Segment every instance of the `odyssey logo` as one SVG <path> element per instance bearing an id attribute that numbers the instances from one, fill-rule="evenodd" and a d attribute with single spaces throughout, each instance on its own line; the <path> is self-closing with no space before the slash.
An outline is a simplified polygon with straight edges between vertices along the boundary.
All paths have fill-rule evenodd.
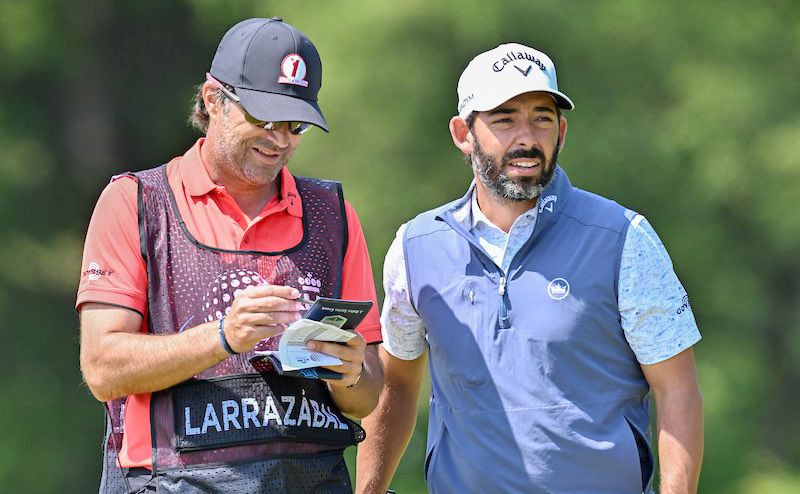
<path id="1" fill-rule="evenodd" d="M 682 305 L 678 308 L 676 312 L 677 314 L 681 314 L 686 311 L 691 311 L 691 306 L 689 302 L 688 295 L 684 295 L 682 299 Z"/>
<path id="2" fill-rule="evenodd" d="M 563 278 L 555 278 L 549 283 L 547 288 L 548 294 L 552 299 L 557 300 L 561 300 L 568 296 L 570 291 L 570 286 L 567 280 Z"/>
<path id="3" fill-rule="evenodd" d="M 107 276 L 112 275 L 114 271 L 107 269 L 106 270 L 102 269 L 97 262 L 91 261 L 88 266 L 87 270 L 83 271 L 81 274 L 82 278 L 88 276 L 88 280 L 94 281 L 98 279 L 102 276 Z"/>

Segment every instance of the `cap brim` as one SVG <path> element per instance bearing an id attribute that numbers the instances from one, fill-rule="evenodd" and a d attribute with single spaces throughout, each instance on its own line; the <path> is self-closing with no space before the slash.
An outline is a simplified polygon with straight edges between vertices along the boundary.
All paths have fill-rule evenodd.
<path id="1" fill-rule="evenodd" d="M 546 91 L 552 94 L 559 108 L 566 110 L 573 110 L 575 107 L 573 102 L 564 94 L 560 92 L 556 91 Z"/>
<path id="2" fill-rule="evenodd" d="M 465 106 L 458 115 L 465 120 L 471 112 L 488 111 L 493 110 L 511 99 L 522 94 L 530 92 L 541 92 L 550 94 L 559 108 L 566 110 L 573 110 L 575 106 L 571 100 L 563 93 L 550 89 L 528 88 L 527 87 L 508 93 L 498 93 L 500 92 L 491 93 L 488 98 L 474 104 Z"/>
<path id="3" fill-rule="evenodd" d="M 251 115 L 260 120 L 267 121 L 297 121 L 310 123 L 320 128 L 326 132 L 329 132 L 327 124 L 316 101 L 307 100 L 301 98 L 236 87 L 235 91 L 240 98 L 240 102 Z"/>

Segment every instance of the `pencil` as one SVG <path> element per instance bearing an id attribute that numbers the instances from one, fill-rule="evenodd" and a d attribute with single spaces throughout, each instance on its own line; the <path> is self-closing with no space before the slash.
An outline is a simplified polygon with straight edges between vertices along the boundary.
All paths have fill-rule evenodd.
<path id="1" fill-rule="evenodd" d="M 301 296 L 293 300 L 302 303 L 309 306 L 312 305 L 313 305 L 314 302 L 310 300 L 306 297 L 302 295 Z"/>

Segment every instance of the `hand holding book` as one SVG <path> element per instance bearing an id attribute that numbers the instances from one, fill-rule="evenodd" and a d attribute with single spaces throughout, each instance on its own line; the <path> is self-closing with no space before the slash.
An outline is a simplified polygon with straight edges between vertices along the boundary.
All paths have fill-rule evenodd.
<path id="1" fill-rule="evenodd" d="M 355 328 L 371 309 L 372 301 L 351 301 L 326 298 L 320 298 L 315 301 L 301 319 L 291 324 L 280 338 L 278 351 L 270 351 L 256 352 L 254 359 L 265 358 L 270 360 L 277 372 L 281 374 L 312 378 L 341 379 L 341 374 L 321 367 L 342 365 L 342 360 L 326 353 L 312 351 L 307 348 L 307 343 L 312 340 L 337 343 L 345 343 L 355 336 Z"/>

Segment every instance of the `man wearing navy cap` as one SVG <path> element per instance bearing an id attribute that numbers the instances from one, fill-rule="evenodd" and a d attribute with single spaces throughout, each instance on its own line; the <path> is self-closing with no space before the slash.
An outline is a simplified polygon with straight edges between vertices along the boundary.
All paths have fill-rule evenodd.
<path id="1" fill-rule="evenodd" d="M 204 83 L 198 87 L 190 122 L 205 135 L 188 152 L 159 167 L 115 177 L 102 193 L 89 226 L 77 303 L 81 324 L 81 369 L 93 396 L 107 405 L 109 420 L 100 493 L 151 492 L 201 493 L 288 492 L 340 493 L 352 491 L 342 450 L 364 439 L 364 431 L 347 416 L 361 418 L 375 408 L 381 387 L 382 371 L 374 344 L 381 340 L 377 312 L 374 308 L 357 328 L 356 336 L 344 345 L 312 341 L 308 348 L 338 357 L 343 364 L 327 367 L 341 379 L 311 379 L 283 376 L 253 352 L 277 350 L 280 335 L 305 309 L 299 300 L 326 297 L 376 301 L 368 253 L 358 218 L 337 182 L 294 176 L 285 168 L 306 131 L 315 126 L 327 132 L 328 128 L 317 101 L 322 72 L 320 57 L 312 42 L 294 27 L 276 18 L 246 20 L 233 26 L 222 38 Z"/>
<path id="2" fill-rule="evenodd" d="M 416 217 L 401 227 L 385 259 L 382 357 L 386 384 L 377 409 L 362 422 L 368 434 L 358 451 L 357 492 L 384 493 L 413 432 L 419 389 L 428 356 L 431 386 L 425 473 L 428 489 L 433 493 L 490 492 L 541 494 L 619 494 L 650 493 L 654 467 L 649 430 L 649 398 L 651 390 L 657 406 L 661 493 L 695 493 L 703 450 L 702 406 L 691 347 L 701 338 L 685 291 L 674 272 L 667 252 L 646 219 L 614 202 L 572 186 L 556 159 L 568 133 L 563 111 L 575 108 L 571 100 L 558 88 L 554 63 L 542 51 L 510 42 L 474 57 L 459 79 L 457 115 L 448 124 L 455 146 L 468 158 L 475 180 L 464 197 Z"/>

